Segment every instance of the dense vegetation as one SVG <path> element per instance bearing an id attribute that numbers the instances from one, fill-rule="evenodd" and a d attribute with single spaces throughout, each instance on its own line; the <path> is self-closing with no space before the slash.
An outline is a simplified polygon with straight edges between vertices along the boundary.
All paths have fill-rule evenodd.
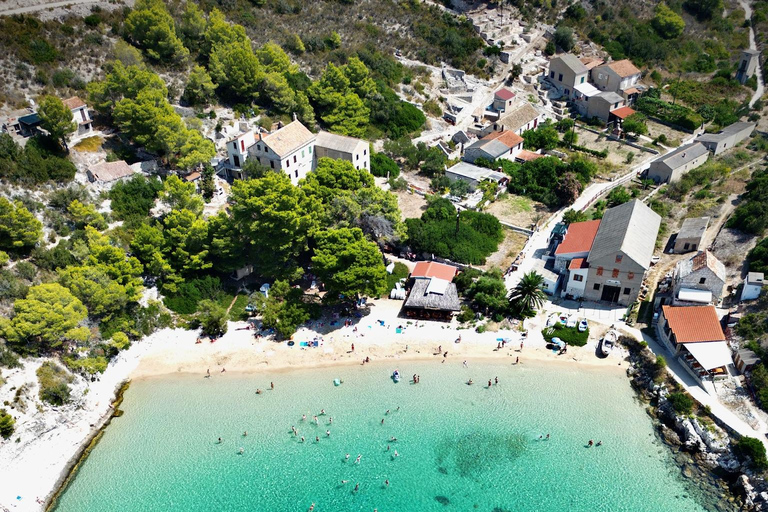
<path id="1" fill-rule="evenodd" d="M 486 257 L 496 251 L 504 236 L 502 226 L 494 216 L 487 214 L 463 209 L 458 215 L 456 209 L 449 200 L 441 198 L 432 198 L 427 209 L 419 219 L 406 219 L 409 242 L 415 252 L 422 253 L 429 253 L 462 263 L 483 264 Z"/>
<path id="2" fill-rule="evenodd" d="M 76 168 L 54 141 L 44 136 L 37 136 L 28 140 L 26 144 L 22 149 L 7 133 L 1 133 L 0 138 L 0 178 L 26 185 L 32 185 L 44 183 L 49 181 L 58 182 L 70 182 L 76 174 Z"/>
<path id="3" fill-rule="evenodd" d="M 736 228 L 751 234 L 762 235 L 768 226 L 768 170 L 764 168 L 754 172 L 751 180 L 747 185 L 747 190 L 742 196 L 742 200 L 727 223 L 727 227 Z"/>
<path id="4" fill-rule="evenodd" d="M 768 238 L 764 238 L 748 253 L 749 271 L 751 272 L 761 272 L 768 275 Z"/>

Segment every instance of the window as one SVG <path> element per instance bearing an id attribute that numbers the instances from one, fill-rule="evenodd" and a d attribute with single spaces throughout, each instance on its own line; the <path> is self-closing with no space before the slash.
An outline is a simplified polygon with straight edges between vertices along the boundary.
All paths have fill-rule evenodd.
<path id="1" fill-rule="evenodd" d="M 558 80 L 562 82 L 563 78 L 563 75 L 561 74 L 559 74 Z"/>
<path id="2" fill-rule="evenodd" d="M 550 78 L 554 78 L 555 73 L 553 72 L 555 71 L 551 71 L 550 74 Z"/>
<path id="3" fill-rule="evenodd" d="M 629 295 L 631 291 L 631 288 L 627 287 L 625 287 L 623 293 L 625 295 Z"/>
<path id="4" fill-rule="evenodd" d="M 259 145 L 257 145 L 257 151 L 261 151 L 261 146 Z"/>
<path id="5" fill-rule="evenodd" d="M 696 250 L 697 249 L 697 245 L 696 244 L 692 244 L 691 248 L 692 250 Z"/>
<path id="6" fill-rule="evenodd" d="M 618 254 L 617 253 L 615 260 L 615 262 L 620 264 L 622 262 L 623 256 L 624 255 Z"/>
<path id="7" fill-rule="evenodd" d="M 296 170 L 295 173 L 295 177 L 298 178 L 298 170 Z"/>
<path id="8" fill-rule="evenodd" d="M 599 283 L 595 283 L 593 286 L 593 290 L 600 290 L 600 285 Z"/>
<path id="9" fill-rule="evenodd" d="M 634 279 L 634 272 L 628 272 L 627 276 L 628 280 L 630 280 Z"/>
<path id="10" fill-rule="evenodd" d="M 363 155 L 367 155 L 367 150 L 366 148 L 363 152 Z"/>
<path id="11" fill-rule="evenodd" d="M 303 149 L 302 148 L 302 152 L 301 155 L 302 153 L 302 158 L 304 158 L 305 153 Z"/>
<path id="12" fill-rule="evenodd" d="M 234 166 L 236 167 L 240 167 L 240 161 L 238 156 L 237 155 L 233 155 Z"/>
<path id="13" fill-rule="evenodd" d="M 293 160 L 294 163 L 298 162 L 297 161 L 297 157 L 298 156 L 294 155 Z"/>
<path id="14" fill-rule="evenodd" d="M 581 77 L 580 82 L 580 83 L 584 83 L 585 77 Z"/>
<path id="15" fill-rule="evenodd" d="M 359 160 L 359 155 L 360 154 L 356 155 L 356 160 Z"/>
<path id="16" fill-rule="evenodd" d="M 688 250 L 689 248 L 690 243 L 689 245 L 689 243 L 685 243 L 684 246 L 684 250 Z"/>
<path id="17" fill-rule="evenodd" d="M 244 140 L 239 141 L 241 142 L 241 152 L 244 152 L 245 148 L 244 147 Z"/>
<path id="18" fill-rule="evenodd" d="M 613 278 L 617 278 L 619 275 L 619 269 L 613 269 L 612 272 L 612 276 Z"/>
<path id="19" fill-rule="evenodd" d="M 601 81 L 604 77 L 605 76 L 601 73 L 600 74 L 599 72 L 598 77 Z"/>
<path id="20" fill-rule="evenodd" d="M 308 149 L 309 154 L 313 153 L 312 152 L 312 148 L 311 145 Z"/>
<path id="21" fill-rule="evenodd" d="M 275 166 L 274 165 L 274 161 L 272 160 L 270 160 L 270 166 L 273 170 Z"/>
<path id="22" fill-rule="evenodd" d="M 286 167 L 289 167 L 290 163 L 290 161 L 288 158 L 285 163 Z"/>
<path id="23" fill-rule="evenodd" d="M 596 273 L 598 276 L 602 276 L 603 274 L 603 267 L 599 266 L 597 269 Z"/>
<path id="24" fill-rule="evenodd" d="M 583 275 L 578 274 L 574 274 L 573 276 L 573 280 L 577 282 L 582 282 L 583 280 Z"/>
<path id="25" fill-rule="evenodd" d="M 705 276 L 704 278 L 703 276 L 701 279 L 700 277 L 699 284 L 705 284 L 706 280 Z"/>

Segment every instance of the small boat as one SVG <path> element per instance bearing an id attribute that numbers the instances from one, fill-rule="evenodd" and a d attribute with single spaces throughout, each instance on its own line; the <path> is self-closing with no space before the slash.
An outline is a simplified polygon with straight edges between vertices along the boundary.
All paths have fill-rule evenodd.
<path id="1" fill-rule="evenodd" d="M 399 370 L 395 370 L 392 375 L 392 378 L 395 383 L 399 382 L 401 377 L 400 376 Z"/>
<path id="2" fill-rule="evenodd" d="M 586 319 L 582 319 L 579 323 L 578 326 L 578 330 L 579 332 L 583 332 L 587 330 L 588 328 L 588 323 Z"/>
<path id="3" fill-rule="evenodd" d="M 577 317 L 574 315 L 569 315 L 566 321 L 566 327 L 571 328 L 573 328 L 577 326 Z"/>
<path id="4" fill-rule="evenodd" d="M 546 327 L 553 327 L 558 321 L 558 316 L 557 314 L 553 314 L 548 317 L 546 324 Z"/>
<path id="5" fill-rule="evenodd" d="M 601 353 L 607 357 L 617 342 L 618 336 L 615 330 L 609 330 L 605 335 L 601 341 Z"/>
<path id="6" fill-rule="evenodd" d="M 566 326 L 568 318 L 566 315 L 562 314 L 560 314 L 559 319 L 559 323 Z"/>

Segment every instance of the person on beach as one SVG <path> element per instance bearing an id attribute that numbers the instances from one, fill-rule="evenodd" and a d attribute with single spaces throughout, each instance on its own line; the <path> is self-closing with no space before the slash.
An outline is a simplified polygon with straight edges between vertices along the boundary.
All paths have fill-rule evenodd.
<path id="1" fill-rule="evenodd" d="M 257 396 L 258 395 L 262 394 L 262 390 L 261 389 L 257 389 L 256 392 Z"/>
<path id="2" fill-rule="evenodd" d="M 273 390 L 275 389 L 274 382 L 271 382 L 270 385 L 270 389 Z"/>
<path id="3" fill-rule="evenodd" d="M 412 379 L 414 383 L 417 383 L 417 376 L 415 373 L 413 376 L 413 379 Z"/>
<path id="4" fill-rule="evenodd" d="M 524 342 L 522 341 L 521 340 L 520 347 L 520 351 L 522 351 L 524 346 Z"/>
<path id="5" fill-rule="evenodd" d="M 473 386 L 473 380 L 470 378 L 467 383 L 467 384 L 471 386 L 472 384 Z"/>
<path id="6" fill-rule="evenodd" d="M 519 355 L 518 357 L 517 355 L 515 364 L 519 364 Z"/>
<path id="7" fill-rule="evenodd" d="M 207 371 L 207 375 L 209 378 L 211 374 L 210 373 L 210 369 L 208 369 Z"/>
<path id="8" fill-rule="evenodd" d="M 468 368 L 468 365 L 466 360 L 463 361 L 463 366 L 464 368 Z"/>
<path id="9" fill-rule="evenodd" d="M 447 358 L 448 352 L 447 350 L 445 353 L 444 351 L 443 357 L 446 358 Z"/>
<path id="10" fill-rule="evenodd" d="M 353 342 L 351 345 L 351 351 L 353 352 L 355 351 L 355 347 Z"/>

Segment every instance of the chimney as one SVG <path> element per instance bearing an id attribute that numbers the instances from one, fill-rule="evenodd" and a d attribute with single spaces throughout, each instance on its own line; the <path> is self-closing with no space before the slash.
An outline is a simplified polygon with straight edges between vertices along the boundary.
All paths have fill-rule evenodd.
<path id="1" fill-rule="evenodd" d="M 243 133 L 247 132 L 249 128 L 248 123 L 247 121 L 240 121 L 239 124 L 239 128 L 242 133 Z"/>
<path id="2" fill-rule="evenodd" d="M 297 121 L 298 120 L 297 115 L 294 111 L 293 116 L 293 121 Z"/>
<path id="3" fill-rule="evenodd" d="M 261 127 L 258 127 L 258 137 L 259 141 L 262 141 L 262 131 Z"/>

